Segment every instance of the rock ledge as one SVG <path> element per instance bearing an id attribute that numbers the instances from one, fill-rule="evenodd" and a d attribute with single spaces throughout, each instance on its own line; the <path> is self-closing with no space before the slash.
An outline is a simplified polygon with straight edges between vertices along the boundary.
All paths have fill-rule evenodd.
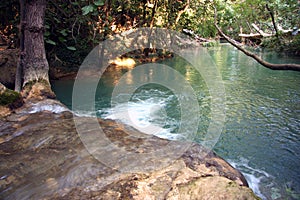
<path id="1" fill-rule="evenodd" d="M 24 106 L 5 118 L 0 119 L 0 199 L 7 199 L 236 199 L 260 199 L 253 194 L 242 174 L 213 152 L 206 152 L 205 158 L 201 154 L 203 148 L 197 144 L 191 144 L 188 150 L 167 166 L 155 170 L 143 172 L 121 172 L 117 166 L 113 169 L 101 163 L 88 153 L 76 132 L 72 113 L 63 109 L 59 114 L 44 110 L 28 113 L 28 106 Z M 128 150 L 142 153 L 150 148 L 159 148 L 170 141 L 151 136 L 138 137 L 133 129 L 111 120 L 104 120 L 98 119 L 99 123 L 108 138 L 114 143 Z M 130 160 L 138 164 L 138 160 Z M 155 161 L 151 164 L 156 166 Z M 85 120 L 90 119 L 85 116 Z"/>

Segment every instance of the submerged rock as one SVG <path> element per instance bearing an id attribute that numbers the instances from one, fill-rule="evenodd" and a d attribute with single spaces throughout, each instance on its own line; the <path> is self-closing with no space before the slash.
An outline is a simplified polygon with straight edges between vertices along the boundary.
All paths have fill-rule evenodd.
<path id="1" fill-rule="evenodd" d="M 147 165 L 153 165 L 153 170 L 129 171 L 122 171 L 118 166 L 110 167 L 98 161 L 87 151 L 76 131 L 72 113 L 63 109 L 58 112 L 54 112 L 50 109 L 37 109 L 32 113 L 27 104 L 10 115 L 0 120 L 0 199 L 7 199 L 258 199 L 248 187 L 244 176 L 224 160 L 212 152 L 207 152 L 198 144 L 189 144 L 189 148 L 177 159 L 162 167 L 156 167 L 157 163 L 163 162 L 166 158 L 158 160 L 152 160 Z M 131 152 L 142 154 L 164 146 L 170 141 L 153 136 L 145 135 L 131 128 L 111 120 L 97 119 L 105 134 L 112 143 Z M 140 161 L 135 158 L 127 161 L 134 165 L 139 165 Z M 86 117 L 79 118 L 87 122 L 92 118 Z M 48 101 L 47 104 L 53 104 L 60 106 L 57 102 Z M 178 146 L 188 144 L 184 142 L 178 142 Z M 201 155 L 204 151 L 206 156 Z"/>

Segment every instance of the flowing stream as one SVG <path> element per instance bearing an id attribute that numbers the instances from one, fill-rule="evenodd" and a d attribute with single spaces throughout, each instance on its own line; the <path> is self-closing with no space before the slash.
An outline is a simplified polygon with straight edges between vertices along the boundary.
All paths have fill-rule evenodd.
<path id="1" fill-rule="evenodd" d="M 223 45 L 207 50 L 222 77 L 226 93 L 226 109 L 226 119 L 222 132 L 214 149 L 219 155 L 228 161 L 243 173 L 254 192 L 263 199 L 300 199 L 300 73 L 288 71 L 272 71 L 261 66 L 232 47 L 227 45 Z M 115 119 L 131 125 L 138 129 L 145 131 L 150 124 L 159 127 L 158 131 L 148 134 L 154 134 L 160 137 L 175 140 L 191 139 L 178 131 L 183 107 L 180 108 L 180 99 L 167 87 L 157 84 L 146 84 L 134 91 L 128 103 L 111 104 L 112 92 L 122 75 L 131 70 L 127 68 L 115 68 L 112 70 L 108 70 L 102 77 L 98 84 L 98 88 L 95 97 L 95 103 L 96 113 L 99 117 Z M 199 126 L 196 136 L 192 138 L 195 142 L 201 143 L 211 121 L 211 97 L 207 84 L 203 78 L 203 74 L 199 74 L 190 64 L 180 57 L 173 58 L 159 62 L 170 67 L 181 73 L 192 87 L 199 104 Z M 53 89 L 61 101 L 70 108 L 72 107 L 72 95 L 73 81 L 52 81 Z M 273 53 L 259 53 L 267 60 L 276 63 L 293 62 L 300 63 L 300 59 L 283 57 Z M 134 75 L 141 78 L 150 71 L 143 71 L 139 74 Z M 80 114 L 85 115 L 94 114 L 83 109 Z M 123 113 L 129 111 L 129 117 L 124 117 Z M 127 75 L 127 81 L 130 85 L 132 80 Z M 84 84 L 89 84 L 93 80 L 89 80 Z"/>

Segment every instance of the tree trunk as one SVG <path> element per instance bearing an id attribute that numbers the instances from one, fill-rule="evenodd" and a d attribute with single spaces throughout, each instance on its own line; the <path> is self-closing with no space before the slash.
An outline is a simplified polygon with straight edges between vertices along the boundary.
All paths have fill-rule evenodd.
<path id="1" fill-rule="evenodd" d="M 18 68 L 17 70 L 16 89 L 22 84 L 22 88 L 21 95 L 26 99 L 34 99 L 41 100 L 45 98 L 55 98 L 55 95 L 51 89 L 48 76 L 49 66 L 46 57 L 44 42 L 44 20 L 46 5 L 46 0 L 20 0 L 21 10 L 21 27 L 20 25 L 22 39 L 21 37 L 21 49 Z M 21 83 L 23 80 L 23 84 Z"/>
<path id="2" fill-rule="evenodd" d="M 24 16 L 25 20 L 24 31 L 24 53 L 21 57 L 21 61 L 23 69 L 23 86 L 29 82 L 34 82 L 44 80 L 49 83 L 48 73 L 49 67 L 46 57 L 44 43 L 44 18 L 46 6 L 46 0 L 25 0 L 24 10 L 25 10 Z"/>

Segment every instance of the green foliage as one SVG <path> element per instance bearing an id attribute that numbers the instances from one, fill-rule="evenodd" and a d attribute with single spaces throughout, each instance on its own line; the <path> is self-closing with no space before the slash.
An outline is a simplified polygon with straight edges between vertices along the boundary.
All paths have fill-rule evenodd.
<path id="1" fill-rule="evenodd" d="M 297 51 L 299 55 L 300 53 L 300 34 L 298 34 L 298 35 L 294 37 L 291 43 L 289 43 L 288 48 L 289 50 L 293 51 Z"/>
<path id="2" fill-rule="evenodd" d="M 300 55 L 300 34 L 299 34 L 295 36 L 289 36 L 281 37 L 279 42 L 278 38 L 274 37 L 271 37 L 263 39 L 261 46 L 267 49 L 274 50 L 287 53 L 290 54 Z"/>
<path id="3" fill-rule="evenodd" d="M 273 49 L 277 48 L 276 49 L 280 47 L 278 44 L 279 44 L 278 39 L 274 37 L 267 37 L 269 38 L 265 38 L 262 42 L 261 46 L 269 49 Z"/>
<path id="4" fill-rule="evenodd" d="M 270 13 L 266 8 L 266 3 L 274 14 L 278 28 L 286 29 L 290 29 L 294 27 L 300 27 L 300 19 L 299 4 L 297 0 L 245 0 L 241 1 L 233 0 L 183 0 L 179 1 L 169 0 L 86 0 L 73 0 L 67 1 L 55 0 L 47 1 L 47 6 L 45 18 L 45 31 L 44 35 L 48 59 L 53 60 L 62 60 L 75 65 L 80 64 L 88 52 L 101 41 L 114 34 L 137 27 L 149 27 L 150 25 L 172 29 L 179 31 L 186 29 L 192 30 L 201 37 L 208 38 L 214 38 L 218 37 L 218 33 L 214 25 L 214 9 L 216 6 L 218 17 L 218 23 L 224 32 L 235 39 L 239 41 L 238 33 L 257 33 L 250 24 L 254 23 L 262 30 L 267 33 L 274 33 L 274 29 L 270 15 Z M 17 41 L 19 18 L 19 0 L 4 1 L 0 6 L 0 15 L 1 19 L 0 30 L 2 34 L 6 29 L 6 36 L 13 37 L 12 41 Z M 283 41 L 284 49 L 290 46 L 294 50 L 299 43 L 298 37 L 291 38 L 281 35 Z M 275 40 L 271 38 L 263 41 L 263 45 L 269 47 L 276 46 Z M 78 58 L 75 56 L 81 56 L 82 58 Z"/>
<path id="5" fill-rule="evenodd" d="M 95 6 L 91 5 L 87 5 L 87 6 L 82 7 L 82 15 L 86 15 L 93 12 L 93 11 L 97 9 L 93 7 Z"/>
<path id="6" fill-rule="evenodd" d="M 56 42 L 52 41 L 54 40 L 49 39 L 45 39 L 45 42 L 52 45 L 56 45 Z M 47 37 L 47 36 L 46 35 L 46 37 Z"/>
<path id="7" fill-rule="evenodd" d="M 66 48 L 70 50 L 72 51 L 76 51 L 76 49 L 77 48 L 70 46 Z"/>
<path id="8" fill-rule="evenodd" d="M 18 12 L 19 8 L 19 2 L 18 0 L 14 0 L 6 1 L 2 0 L 0 4 L 0 40 L 1 44 L 3 41 L 7 45 L 12 47 L 16 47 L 17 45 L 18 31 L 18 27 L 15 25 L 19 24 L 19 16 Z"/>
<path id="9" fill-rule="evenodd" d="M 213 41 L 209 42 L 203 43 L 203 46 L 206 47 L 216 47 L 220 46 L 220 43 L 217 41 Z"/>
<path id="10" fill-rule="evenodd" d="M 103 5 L 103 1 L 96 1 L 89 7 L 89 2 L 76 0 L 70 3 L 65 1 L 54 0 L 48 2 L 47 7 L 45 18 L 45 30 L 44 37 L 46 45 L 47 56 L 50 62 L 57 60 L 62 61 L 61 65 L 79 65 L 82 61 L 86 54 L 82 55 L 82 52 L 86 52 L 88 51 L 99 42 L 102 36 L 100 34 L 96 37 L 94 37 L 94 26 L 97 21 L 95 17 L 96 16 L 92 16 L 88 13 L 83 13 L 88 11 L 92 11 L 90 7 L 92 7 L 94 12 L 98 11 L 97 5 Z M 75 57 L 79 55 L 81 56 L 81 58 Z M 91 10 L 87 10 L 88 7 Z"/>
<path id="11" fill-rule="evenodd" d="M 90 4 L 85 6 L 81 8 L 82 10 L 82 15 L 86 15 L 90 13 L 94 13 L 92 12 L 97 11 L 97 7 L 102 6 L 105 4 L 103 0 L 97 0 L 99 1 L 94 1 L 93 4 Z"/>
<path id="12" fill-rule="evenodd" d="M 85 6 L 81 8 L 82 12 L 82 15 L 86 15 L 90 13 L 94 13 L 95 14 L 94 12 L 98 10 L 96 9 L 100 6 L 104 6 L 104 4 L 105 4 L 103 0 L 97 0 L 99 1 L 95 1 L 91 4 Z"/>
<path id="13" fill-rule="evenodd" d="M 13 103 L 22 97 L 21 96 L 19 93 L 9 89 L 7 89 L 1 94 L 0 95 L 0 105 L 3 106 L 9 105 Z"/>

